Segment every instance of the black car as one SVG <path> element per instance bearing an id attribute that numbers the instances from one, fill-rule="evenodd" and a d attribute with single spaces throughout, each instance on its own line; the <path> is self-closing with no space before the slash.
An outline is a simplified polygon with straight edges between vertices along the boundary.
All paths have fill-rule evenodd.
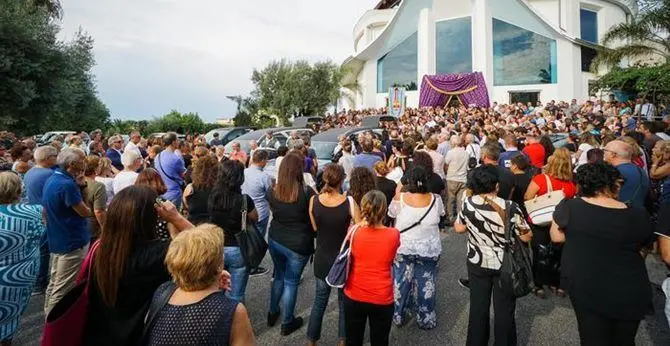
<path id="1" fill-rule="evenodd" d="M 214 134 L 218 132 L 218 138 L 223 143 L 220 145 L 225 145 L 232 141 L 232 140 L 237 138 L 253 130 L 247 127 L 229 127 L 227 128 L 222 128 L 214 129 L 208 132 L 205 136 L 205 138 L 208 144 L 214 139 Z"/>

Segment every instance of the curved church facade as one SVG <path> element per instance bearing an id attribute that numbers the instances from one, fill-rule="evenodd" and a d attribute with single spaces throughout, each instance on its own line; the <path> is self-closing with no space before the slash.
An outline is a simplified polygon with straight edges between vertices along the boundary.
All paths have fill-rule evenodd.
<path id="1" fill-rule="evenodd" d="M 349 69 L 344 83 L 358 82 L 358 88 L 341 101 L 344 108 L 384 107 L 389 87 L 400 86 L 407 88 L 407 106 L 414 107 L 419 106 L 419 89 L 424 75 L 455 74 L 478 72 L 483 74 L 491 101 L 500 103 L 580 99 L 588 98 L 589 83 L 597 78 L 589 69 L 596 48 L 609 28 L 619 23 L 630 21 L 636 13 L 635 0 L 382 0 L 376 7 L 363 14 L 353 29 L 354 54 L 343 63 Z"/>

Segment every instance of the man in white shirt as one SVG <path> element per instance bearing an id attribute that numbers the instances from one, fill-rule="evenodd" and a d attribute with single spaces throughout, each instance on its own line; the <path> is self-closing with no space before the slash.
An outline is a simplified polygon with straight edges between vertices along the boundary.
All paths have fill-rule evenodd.
<path id="1" fill-rule="evenodd" d="M 444 161 L 446 174 L 447 188 L 447 201 L 446 210 L 449 218 L 448 223 L 449 225 L 453 224 L 457 214 L 461 210 L 460 202 L 462 198 L 462 194 L 465 190 L 465 184 L 467 180 L 468 162 L 469 157 L 470 157 L 463 146 L 462 137 L 455 135 L 450 139 L 452 149 L 447 154 Z"/>
<path id="2" fill-rule="evenodd" d="M 118 173 L 113 182 L 113 190 L 115 195 L 125 188 L 135 184 L 135 182 L 138 176 L 137 170 L 141 167 L 142 163 L 141 155 L 135 150 L 130 150 L 124 152 L 121 157 L 121 161 L 124 167 L 124 170 Z"/>
<path id="3" fill-rule="evenodd" d="M 641 107 L 640 111 L 640 115 L 646 119 L 648 121 L 653 121 L 655 116 L 656 111 L 655 106 L 651 103 L 650 103 L 648 99 L 645 99 L 644 102 Z"/>
<path id="4" fill-rule="evenodd" d="M 130 139 L 126 146 L 125 147 L 124 152 L 132 151 L 136 151 L 140 156 L 141 158 L 141 152 L 138 146 L 142 138 L 141 139 L 141 135 L 138 131 L 134 131 L 129 134 Z"/>

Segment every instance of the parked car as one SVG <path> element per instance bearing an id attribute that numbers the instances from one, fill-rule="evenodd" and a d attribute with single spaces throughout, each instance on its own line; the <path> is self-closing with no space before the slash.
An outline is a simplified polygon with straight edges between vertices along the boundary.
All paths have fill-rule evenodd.
<path id="1" fill-rule="evenodd" d="M 250 153 L 252 140 L 256 142 L 259 148 L 269 148 L 275 150 L 270 150 L 271 158 L 276 158 L 276 150 L 281 146 L 285 145 L 292 132 L 297 131 L 300 133 L 308 133 L 310 136 L 314 134 L 313 130 L 308 128 L 283 127 L 281 128 L 271 128 L 258 130 L 249 132 L 233 140 L 225 145 L 225 152 L 229 154 L 232 150 L 232 144 L 236 142 L 240 144 L 241 149 L 247 153 Z M 267 132 L 271 130 L 273 134 L 271 142 L 266 137 Z"/>
<path id="2" fill-rule="evenodd" d="M 359 147 L 358 138 L 358 134 L 365 132 L 371 132 L 374 137 L 380 140 L 384 141 L 384 129 L 379 126 L 361 126 L 359 127 L 336 128 L 318 134 L 313 137 L 312 138 L 311 148 L 315 150 L 317 156 L 318 166 L 320 169 L 335 159 L 341 149 L 338 145 L 340 136 L 343 136 L 351 140 L 354 148 Z"/>
<path id="3" fill-rule="evenodd" d="M 254 131 L 247 127 L 229 127 L 227 128 L 220 128 L 214 129 L 208 132 L 205 136 L 205 138 L 208 144 L 214 139 L 214 134 L 218 132 L 219 138 L 222 142 L 222 145 L 226 145 L 231 141 L 249 132 Z"/>
<path id="4" fill-rule="evenodd" d="M 38 145 L 47 145 L 52 143 L 56 138 L 60 137 L 64 139 L 68 136 L 76 133 L 73 131 L 50 131 L 41 136 L 39 140 L 37 142 Z"/>

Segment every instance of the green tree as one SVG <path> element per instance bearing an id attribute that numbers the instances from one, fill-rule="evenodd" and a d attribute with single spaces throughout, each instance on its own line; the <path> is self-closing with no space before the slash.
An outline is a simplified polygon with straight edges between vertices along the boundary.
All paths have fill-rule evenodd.
<path id="1" fill-rule="evenodd" d="M 277 115 L 285 120 L 292 116 L 318 115 L 323 113 L 329 105 L 333 104 L 339 94 L 342 77 L 339 66 L 330 61 L 319 62 L 312 65 L 306 61 L 299 61 L 293 62 L 286 60 L 280 60 L 272 62 L 262 70 L 254 70 L 251 78 L 254 85 L 252 96 L 258 100 L 259 109 L 263 109 L 268 113 Z"/>
<path id="2" fill-rule="evenodd" d="M 615 25 L 603 36 L 602 45 L 609 46 L 620 42 L 624 43 L 614 48 L 600 47 L 592 65 L 593 69 L 597 71 L 600 67 L 612 68 L 625 59 L 633 60 L 654 55 L 660 56 L 666 63 L 670 63 L 670 16 L 670 0 L 657 0 L 654 4 L 649 3 L 632 21 Z M 641 4 L 645 5 L 646 1 Z"/>
<path id="3" fill-rule="evenodd" d="M 38 9 L 40 8 L 44 8 L 50 17 L 58 19 L 62 18 L 63 12 L 62 6 L 59 0 L 31 0 L 28 2 L 32 2 L 32 6 Z"/>
<path id="4" fill-rule="evenodd" d="M 258 103 L 256 99 L 252 97 L 244 97 L 240 95 L 235 96 L 227 96 L 227 98 L 235 102 L 237 106 L 236 114 L 233 120 L 235 126 L 253 126 L 253 117 L 258 111 Z"/>
<path id="5" fill-rule="evenodd" d="M 96 95 L 94 79 L 90 71 L 94 63 L 92 51 L 94 41 L 80 30 L 70 42 L 57 41 L 57 34 L 60 29 L 51 18 L 47 7 L 35 5 L 33 1 L 9 0 L 0 0 L 0 80 L 0 127 L 23 135 L 52 130 L 89 130 L 107 127 L 109 119 L 109 111 Z"/>
<path id="6" fill-rule="evenodd" d="M 146 130 L 148 133 L 173 131 L 182 134 L 188 134 L 203 133 L 206 128 L 205 124 L 197 113 L 181 113 L 176 110 L 172 110 L 171 112 L 163 116 L 154 118 L 148 122 Z"/>

